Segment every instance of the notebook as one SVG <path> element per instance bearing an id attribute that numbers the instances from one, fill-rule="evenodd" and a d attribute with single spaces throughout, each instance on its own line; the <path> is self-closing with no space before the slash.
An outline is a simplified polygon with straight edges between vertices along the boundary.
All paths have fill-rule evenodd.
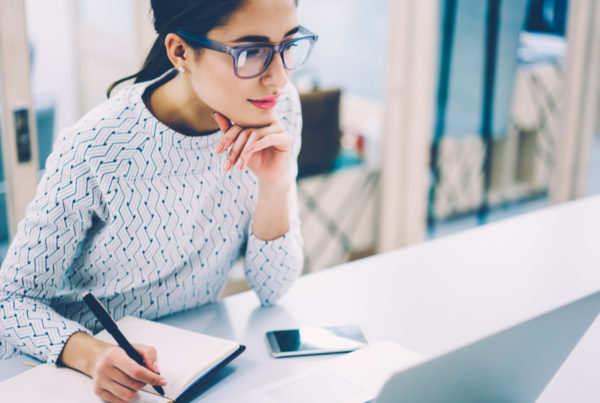
<path id="1" fill-rule="evenodd" d="M 164 388 L 165 396 L 160 396 L 149 384 L 138 392 L 134 401 L 140 403 L 179 401 L 186 401 L 198 394 L 208 377 L 216 372 L 244 351 L 245 347 L 233 341 L 206 335 L 159 323 L 132 317 L 125 317 L 117 322 L 119 328 L 131 343 L 138 343 L 154 346 L 157 350 L 161 374 L 168 383 Z M 17 402 L 71 402 L 76 403 L 102 401 L 93 394 L 92 379 L 81 373 L 68 368 L 58 368 L 51 364 L 44 364 L 0 383 L 0 395 L 4 401 Z M 104 330 L 95 337 L 108 342 L 115 343 L 111 336 Z"/>

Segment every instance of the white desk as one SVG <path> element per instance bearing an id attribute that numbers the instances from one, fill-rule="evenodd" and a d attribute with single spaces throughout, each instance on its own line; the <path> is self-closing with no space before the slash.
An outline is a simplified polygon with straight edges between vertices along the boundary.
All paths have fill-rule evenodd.
<path id="1" fill-rule="evenodd" d="M 547 310 L 600 288 L 600 196 L 596 196 L 475 229 L 394 252 L 369 258 L 303 277 L 275 307 L 259 308 L 257 298 L 249 292 L 232 296 L 218 303 L 165 318 L 163 322 L 197 331 L 237 340 L 246 345 L 248 350 L 220 373 L 215 384 L 201 396 L 203 402 L 215 402 L 258 385 L 279 379 L 334 356 L 271 359 L 267 351 L 263 332 L 276 328 L 289 328 L 307 324 L 333 324 L 355 322 L 368 324 L 374 340 L 393 340 L 425 356 L 430 356 L 469 342 L 543 310 Z M 600 320 L 596 320 L 541 397 L 539 402 L 600 402 Z M 0 380 L 23 370 L 23 356 L 0 362 Z"/>

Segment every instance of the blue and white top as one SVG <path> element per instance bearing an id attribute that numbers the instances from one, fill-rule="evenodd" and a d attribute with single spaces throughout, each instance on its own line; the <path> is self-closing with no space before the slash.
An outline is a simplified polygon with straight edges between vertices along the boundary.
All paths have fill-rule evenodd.
<path id="1" fill-rule="evenodd" d="M 64 130 L 56 141 L 34 199 L 29 206 L 0 270 L 0 354 L 6 357 L 20 351 L 55 364 L 65 342 L 76 331 L 97 331 L 99 324 L 82 300 L 81 294 L 88 290 L 101 300 L 115 319 L 128 315 L 152 319 L 215 301 L 227 280 L 229 271 L 240 256 L 244 256 L 245 276 L 263 305 L 272 304 L 289 288 L 301 272 L 303 257 L 295 181 L 289 189 L 290 230 L 284 235 L 270 242 L 257 239 L 250 230 L 257 199 L 257 179 L 250 170 L 222 170 L 227 153 L 213 154 L 214 146 L 224 136 L 222 131 L 202 136 L 186 136 L 171 129 L 155 118 L 141 99 L 145 89 L 159 79 L 129 86 L 92 110 L 73 126 Z M 300 148 L 301 116 L 299 98 L 294 86 L 288 83 L 276 107 L 277 117 L 293 137 L 292 156 L 297 157 Z M 290 176 L 295 179 L 297 171 L 296 158 L 291 158 Z"/>

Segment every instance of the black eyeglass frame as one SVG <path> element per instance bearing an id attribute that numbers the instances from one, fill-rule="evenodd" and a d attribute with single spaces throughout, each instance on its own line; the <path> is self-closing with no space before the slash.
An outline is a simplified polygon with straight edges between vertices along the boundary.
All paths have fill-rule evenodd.
<path id="1" fill-rule="evenodd" d="M 181 30 L 174 32 L 188 42 L 196 46 L 228 54 L 232 56 L 234 65 L 234 72 L 237 77 L 244 79 L 256 78 L 265 72 L 271 63 L 276 52 L 280 54 L 284 68 L 289 71 L 294 71 L 303 67 L 309 59 L 315 44 L 319 36 L 302 26 L 299 26 L 298 32 L 301 36 L 287 40 L 275 45 L 267 43 L 256 43 L 230 47 L 208 38 L 194 35 Z M 249 49 L 266 48 L 270 50 L 263 66 L 259 73 L 248 76 L 243 76 L 238 73 L 238 59 L 240 54 Z M 295 42 L 308 39 L 311 43 L 305 61 L 299 66 L 290 69 L 286 64 L 283 53 L 289 46 Z"/>

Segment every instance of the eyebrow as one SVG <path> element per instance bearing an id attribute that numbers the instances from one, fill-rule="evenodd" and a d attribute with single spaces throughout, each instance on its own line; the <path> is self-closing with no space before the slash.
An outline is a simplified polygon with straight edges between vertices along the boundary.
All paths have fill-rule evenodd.
<path id="1" fill-rule="evenodd" d="M 270 42 L 270 38 L 263 36 L 249 35 L 237 39 L 232 42 Z M 286 33 L 284 36 L 285 37 L 292 35 L 298 32 L 299 30 L 299 26 L 297 26 Z"/>

